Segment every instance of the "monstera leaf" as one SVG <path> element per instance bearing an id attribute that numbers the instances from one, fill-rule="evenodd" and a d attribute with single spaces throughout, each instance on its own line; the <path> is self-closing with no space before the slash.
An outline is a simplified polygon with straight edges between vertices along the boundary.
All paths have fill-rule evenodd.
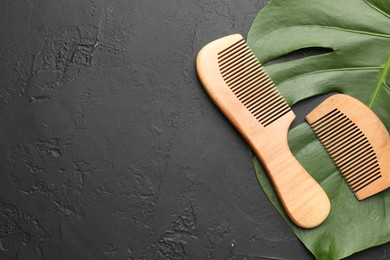
<path id="1" fill-rule="evenodd" d="M 282 94 L 291 105 L 310 97 L 335 91 L 351 95 L 368 105 L 381 119 L 389 131 L 390 127 L 390 0 L 272 0 L 255 19 L 249 32 L 247 41 L 258 57 L 264 63 L 297 50 L 310 47 L 326 48 L 327 52 L 319 55 L 268 65 L 266 69 L 277 84 Z M 327 220 L 319 227 L 309 230 L 300 229 L 291 222 L 285 214 L 270 183 L 259 161 L 255 157 L 254 164 L 258 179 L 264 191 L 292 228 L 298 237 L 318 259 L 340 259 L 358 251 L 390 241 L 390 190 L 385 191 L 363 201 L 358 201 L 307 124 L 303 123 L 289 131 L 289 146 L 298 160 L 325 190 L 331 201 L 331 212 Z"/>

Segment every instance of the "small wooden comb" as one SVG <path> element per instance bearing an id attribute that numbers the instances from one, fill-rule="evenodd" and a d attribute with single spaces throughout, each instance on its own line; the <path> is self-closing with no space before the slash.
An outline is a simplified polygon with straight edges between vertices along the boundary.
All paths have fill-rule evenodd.
<path id="1" fill-rule="evenodd" d="M 319 184 L 309 175 L 292 154 L 288 146 L 287 135 L 289 126 L 295 117 L 294 114 L 241 35 L 235 34 L 214 41 L 205 46 L 199 53 L 197 57 L 197 71 L 202 84 L 215 103 L 241 134 L 250 145 L 265 167 L 286 212 L 293 222 L 302 228 L 312 228 L 322 223 L 328 216 L 330 209 L 330 203 L 326 194 Z"/>
<path id="2" fill-rule="evenodd" d="M 356 99 L 347 95 L 341 94 L 337 94 L 328 98 L 307 115 L 306 119 L 334 162 L 337 167 L 358 199 L 362 200 L 390 187 L 390 139 L 389 134 L 385 127 L 378 117 L 365 105 Z"/>

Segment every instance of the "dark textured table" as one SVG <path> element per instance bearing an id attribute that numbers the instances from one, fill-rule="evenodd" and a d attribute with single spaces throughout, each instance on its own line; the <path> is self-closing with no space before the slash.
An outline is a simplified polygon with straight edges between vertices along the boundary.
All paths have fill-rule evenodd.
<path id="1" fill-rule="evenodd" d="M 118 1 L 2 0 L 0 4 L 0 118 L 2 123 L 0 130 L 0 213 L 0 259 L 298 259 L 313 259 L 312 255 L 306 250 L 262 192 L 255 177 L 247 145 L 214 105 L 201 87 L 195 73 L 195 57 L 200 48 L 211 40 L 232 33 L 247 34 L 251 23 L 266 1 L 201 1 L 178 0 Z M 390 248 L 388 244 L 354 255 L 349 259 L 390 259 Z M 299 115 L 305 114 L 305 106 L 301 106 Z"/>

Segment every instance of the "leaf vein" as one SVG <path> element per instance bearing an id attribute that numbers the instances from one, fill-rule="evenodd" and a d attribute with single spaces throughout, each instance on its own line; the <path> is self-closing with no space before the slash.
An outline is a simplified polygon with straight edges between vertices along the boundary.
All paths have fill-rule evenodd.
<path id="1" fill-rule="evenodd" d="M 388 83 L 384 82 L 383 81 L 384 86 L 390 91 L 390 86 L 386 84 Z"/>
<path id="2" fill-rule="evenodd" d="M 319 70 L 311 72 L 305 73 L 289 78 L 278 83 L 279 85 L 289 81 L 293 80 L 297 78 L 315 74 L 327 72 L 345 71 L 349 71 L 368 70 L 380 70 L 384 67 L 357 67 L 355 68 L 341 68 L 333 69 Z"/>
<path id="3" fill-rule="evenodd" d="M 386 34 L 375 33 L 371 32 L 357 30 L 342 28 L 343 27 L 329 26 L 319 25 L 319 27 L 324 28 L 337 30 L 354 33 L 358 34 L 374 36 L 379 37 L 386 38 L 390 38 L 390 35 Z"/>
<path id="4" fill-rule="evenodd" d="M 390 18 L 390 15 L 382 10 L 375 6 L 371 3 L 366 0 L 363 0 L 365 3 L 375 10 L 383 15 L 388 18 Z"/>

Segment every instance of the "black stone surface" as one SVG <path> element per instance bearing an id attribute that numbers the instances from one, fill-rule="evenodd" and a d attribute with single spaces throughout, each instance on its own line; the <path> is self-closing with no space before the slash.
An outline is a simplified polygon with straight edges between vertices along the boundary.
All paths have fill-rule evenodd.
<path id="1" fill-rule="evenodd" d="M 71 0 L 67 1 L 1 0 L 0 5 L 0 179 L 0 259 L 313 259 L 312 255 L 303 246 L 264 195 L 256 180 L 247 145 L 214 105 L 200 86 L 195 70 L 195 57 L 200 48 L 211 40 L 232 33 L 246 34 L 255 16 L 267 1 L 149 0 L 145 1 Z M 349 259 L 390 259 L 390 245 L 385 245 L 354 255 Z M 305 111 L 305 105 L 299 109 L 301 118 Z"/>

